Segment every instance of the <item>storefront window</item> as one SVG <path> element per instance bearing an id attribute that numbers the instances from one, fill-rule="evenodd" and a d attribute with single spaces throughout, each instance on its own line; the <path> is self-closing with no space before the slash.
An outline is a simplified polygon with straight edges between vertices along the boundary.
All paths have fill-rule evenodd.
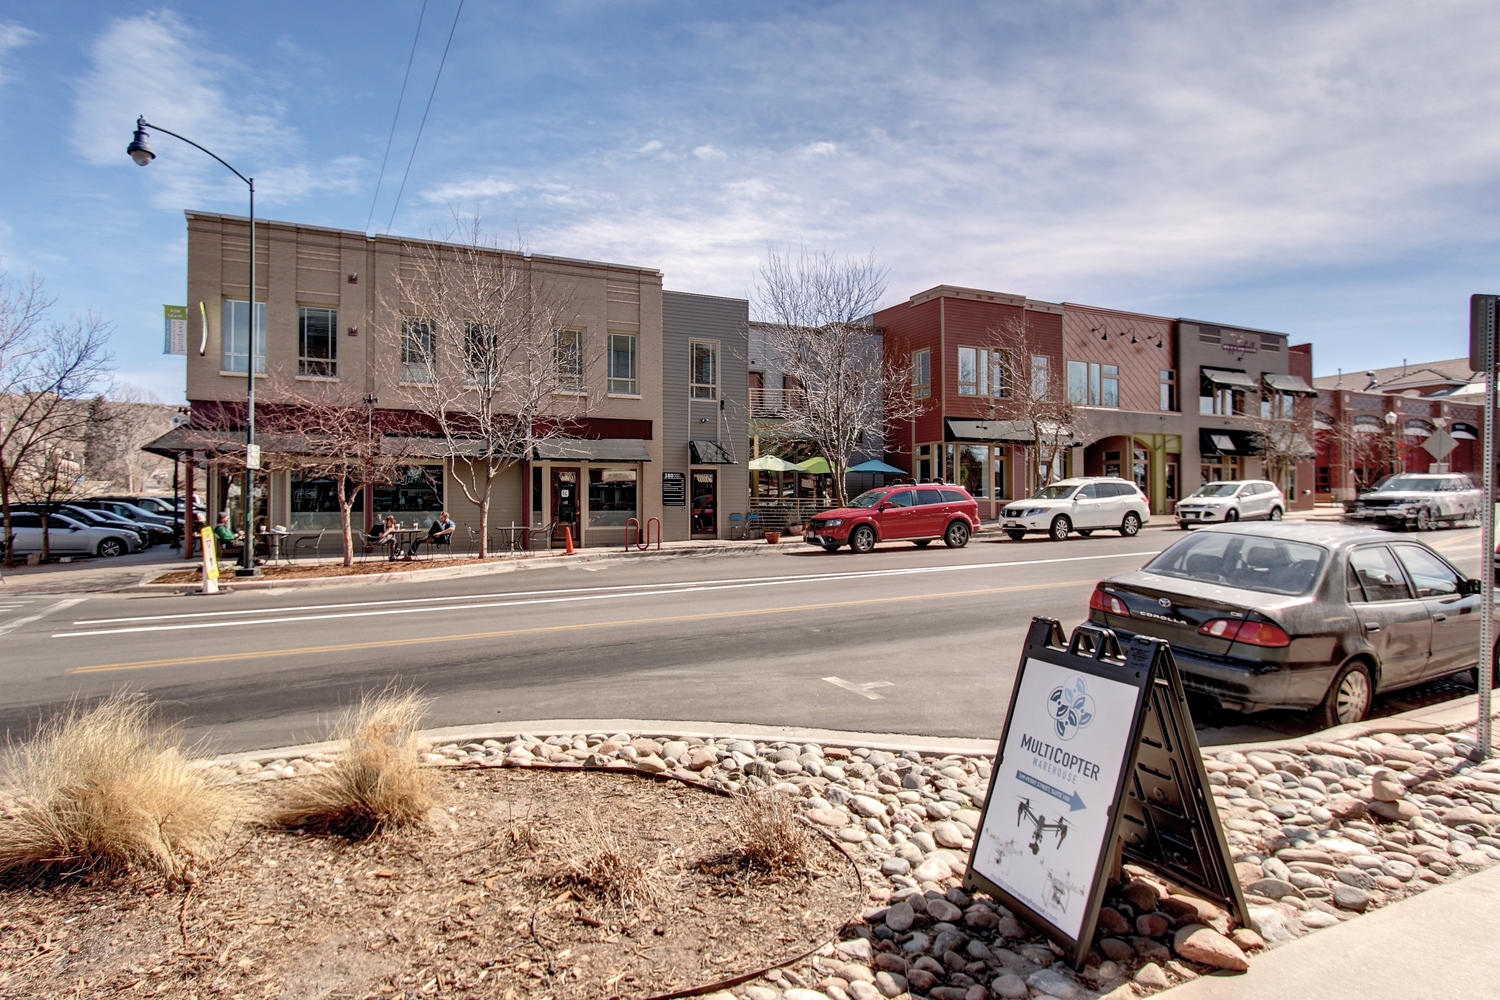
<path id="1" fill-rule="evenodd" d="M 596 468 L 589 468 L 587 528 L 616 527 L 624 528 L 630 519 L 638 517 L 638 502 L 637 471 L 632 468 Z"/>
<path id="2" fill-rule="evenodd" d="M 990 496 L 986 475 L 990 449 L 988 445 L 964 445 L 959 448 L 956 482 L 968 489 L 971 494 L 978 498 Z"/>
<path id="3" fill-rule="evenodd" d="M 290 482 L 290 507 L 291 515 L 289 529 L 295 531 L 317 530 L 338 528 L 341 524 L 337 482 L 333 478 L 321 477 L 304 479 L 293 476 Z M 363 512 L 363 490 L 355 484 L 349 484 L 354 493 L 352 511 Z M 356 530 L 360 527 L 361 518 L 354 518 Z"/>
<path id="4" fill-rule="evenodd" d="M 439 465 L 426 466 L 407 466 L 393 483 L 373 487 L 374 517 L 382 519 L 388 514 L 394 514 L 402 525 L 412 522 L 423 527 L 430 519 L 429 515 L 443 511 L 443 468 Z"/>

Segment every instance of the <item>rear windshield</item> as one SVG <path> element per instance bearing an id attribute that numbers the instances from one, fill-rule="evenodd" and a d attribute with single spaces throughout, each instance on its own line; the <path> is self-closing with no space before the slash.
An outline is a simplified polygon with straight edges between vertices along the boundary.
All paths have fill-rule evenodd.
<path id="1" fill-rule="evenodd" d="M 1316 544 L 1239 533 L 1204 531 L 1200 529 L 1170 546 L 1145 566 L 1145 570 L 1162 576 L 1220 584 L 1251 591 L 1288 596 L 1308 594 L 1316 584 L 1327 556 L 1327 550 Z"/>

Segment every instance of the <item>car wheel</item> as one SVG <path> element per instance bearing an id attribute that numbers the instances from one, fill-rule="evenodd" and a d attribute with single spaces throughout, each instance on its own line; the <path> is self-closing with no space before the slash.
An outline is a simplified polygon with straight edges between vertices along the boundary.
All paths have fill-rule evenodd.
<path id="1" fill-rule="evenodd" d="M 1231 508 L 1226 511 L 1224 518 L 1225 523 L 1231 523 L 1239 520 L 1239 511 L 1235 508 Z"/>
<path id="2" fill-rule="evenodd" d="M 948 526 L 943 539 L 945 545 L 950 548 L 963 548 L 969 540 L 971 532 L 969 525 L 962 521 L 955 521 Z"/>
<path id="3" fill-rule="evenodd" d="M 1126 537 L 1133 537 L 1138 534 L 1141 526 L 1141 522 L 1140 518 L 1134 511 L 1126 513 L 1119 529 L 1121 536 Z"/>
<path id="4" fill-rule="evenodd" d="M 919 540 L 914 540 L 914 545 L 919 548 L 926 548 L 930 543 L 932 539 L 921 539 Z"/>
<path id="5" fill-rule="evenodd" d="M 1076 532 L 1080 537 L 1087 538 L 1092 535 L 1094 529 L 1080 529 Z"/>
<path id="6" fill-rule="evenodd" d="M 1323 729 L 1363 720 L 1367 716 L 1373 700 L 1373 686 L 1368 669 L 1364 664 L 1352 661 L 1339 670 L 1323 702 L 1318 709 L 1319 721 Z"/>
<path id="7" fill-rule="evenodd" d="M 99 557 L 110 558 L 117 557 L 123 554 L 125 548 L 124 543 L 117 539 L 113 538 L 106 538 L 99 542 L 96 549 L 96 553 Z"/>
<path id="8" fill-rule="evenodd" d="M 1277 522 L 1283 520 L 1283 510 L 1278 506 L 1272 508 L 1268 516 L 1268 519 L 1273 522 Z"/>
<path id="9" fill-rule="evenodd" d="M 1418 509 L 1415 526 L 1417 531 L 1428 531 L 1433 529 L 1434 525 L 1434 519 L 1432 510 L 1425 506 Z"/>
<path id="10" fill-rule="evenodd" d="M 1005 532 L 1009 538 L 1014 541 L 1019 541 L 1023 539 L 1025 535 L 1025 531 L 1015 530 L 1010 530 Z"/>
<path id="11" fill-rule="evenodd" d="M 840 544 L 836 542 L 824 542 L 822 545 L 823 550 L 828 553 L 832 553 L 838 550 Z"/>
<path id="12" fill-rule="evenodd" d="M 858 554 L 866 554 L 873 550 L 876 542 L 875 531 L 867 525 L 859 525 L 850 535 L 849 542 L 851 550 Z"/>
<path id="13" fill-rule="evenodd" d="M 1049 533 L 1052 540 L 1057 541 L 1062 541 L 1066 539 L 1071 529 L 1071 524 L 1068 518 L 1064 516 L 1058 516 L 1051 522 Z"/>

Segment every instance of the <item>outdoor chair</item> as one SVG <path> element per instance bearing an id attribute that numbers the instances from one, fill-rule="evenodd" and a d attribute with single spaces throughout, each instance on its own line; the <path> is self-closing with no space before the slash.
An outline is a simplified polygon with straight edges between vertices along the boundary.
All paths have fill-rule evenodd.
<path id="1" fill-rule="evenodd" d="M 747 537 L 745 519 L 745 515 L 741 513 L 731 513 L 729 516 L 728 531 L 728 536 L 731 540 L 738 539 L 743 539 Z"/>
<path id="2" fill-rule="evenodd" d="M 294 540 L 290 556 L 293 561 L 309 549 L 316 560 L 320 555 L 320 545 L 327 528 L 319 530 L 315 535 L 301 535 Z"/>
<path id="3" fill-rule="evenodd" d="M 465 528 L 467 533 L 468 543 L 468 555 L 477 557 L 479 545 L 479 534 L 472 526 L 466 525 Z"/>
<path id="4" fill-rule="evenodd" d="M 527 532 L 527 548 L 534 551 L 539 550 L 550 550 L 553 536 L 559 522 L 555 520 L 549 523 L 531 528 Z"/>

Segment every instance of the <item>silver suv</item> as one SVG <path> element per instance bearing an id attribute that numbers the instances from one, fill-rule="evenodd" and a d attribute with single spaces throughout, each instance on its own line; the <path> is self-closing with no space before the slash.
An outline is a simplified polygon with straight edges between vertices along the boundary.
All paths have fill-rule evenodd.
<path id="1" fill-rule="evenodd" d="M 1115 477 L 1081 477 L 1060 480 L 1043 487 L 1030 497 L 1008 503 L 1001 513 L 1000 527 L 1012 540 L 1020 540 L 1028 533 L 1047 533 L 1053 540 L 1061 541 L 1074 532 L 1085 537 L 1098 529 L 1118 530 L 1124 537 L 1133 537 L 1150 518 L 1149 503 L 1134 482 Z"/>
<path id="2" fill-rule="evenodd" d="M 1443 524 L 1456 525 L 1478 519 L 1482 495 L 1467 475 L 1449 473 L 1409 473 L 1391 476 L 1372 491 L 1361 495 L 1345 513 L 1345 520 L 1357 523 L 1373 523 L 1383 526 L 1428 530 Z"/>
<path id="3" fill-rule="evenodd" d="M 1190 495 L 1177 502 L 1174 515 L 1183 531 L 1197 524 L 1202 524 L 1262 519 L 1273 521 L 1281 520 L 1286 507 L 1286 500 L 1281 490 L 1272 482 L 1261 480 L 1233 480 L 1207 483 Z"/>

